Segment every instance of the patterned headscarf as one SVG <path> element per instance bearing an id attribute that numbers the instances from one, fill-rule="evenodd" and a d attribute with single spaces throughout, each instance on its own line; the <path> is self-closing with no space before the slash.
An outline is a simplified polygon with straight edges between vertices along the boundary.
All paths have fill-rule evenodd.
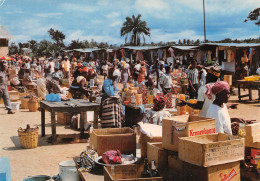
<path id="1" fill-rule="evenodd" d="M 227 82 L 223 81 L 218 81 L 220 82 L 216 82 L 214 85 L 208 84 L 206 86 L 207 89 L 206 93 L 205 93 L 208 98 L 208 99 L 212 99 L 212 96 L 213 94 L 216 95 L 224 90 L 229 90 L 230 88 L 229 84 Z"/>

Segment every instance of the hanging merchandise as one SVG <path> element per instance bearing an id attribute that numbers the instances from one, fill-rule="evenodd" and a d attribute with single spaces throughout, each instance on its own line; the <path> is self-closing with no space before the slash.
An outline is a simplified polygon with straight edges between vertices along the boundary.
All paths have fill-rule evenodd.
<path id="1" fill-rule="evenodd" d="M 117 54 L 115 50 L 114 53 L 114 59 L 117 59 Z"/>
<path id="2" fill-rule="evenodd" d="M 125 57 L 124 49 L 122 49 L 120 50 L 122 59 L 126 58 Z"/>
<path id="3" fill-rule="evenodd" d="M 170 52 L 171 57 L 175 57 L 174 52 L 174 51 L 171 47 L 167 50 Z"/>
<path id="4" fill-rule="evenodd" d="M 233 50 L 229 49 L 227 51 L 227 62 L 231 62 L 231 55 L 232 51 Z"/>
<path id="5" fill-rule="evenodd" d="M 167 56 L 167 54 L 166 49 L 163 49 L 163 53 L 164 51 L 163 56 L 164 54 L 163 59 L 166 60 Z"/>
<path id="6" fill-rule="evenodd" d="M 208 61 L 209 61 L 213 60 L 211 59 L 212 51 L 209 50 L 208 53 Z"/>
<path id="7" fill-rule="evenodd" d="M 163 58 L 163 50 L 162 49 L 158 49 L 157 52 L 158 58 L 161 59 Z"/>
<path id="8" fill-rule="evenodd" d="M 218 50 L 219 50 L 217 46 L 216 51 L 216 63 L 219 63 Z"/>
<path id="9" fill-rule="evenodd" d="M 235 61 L 235 52 L 233 50 L 231 53 L 231 61 Z"/>

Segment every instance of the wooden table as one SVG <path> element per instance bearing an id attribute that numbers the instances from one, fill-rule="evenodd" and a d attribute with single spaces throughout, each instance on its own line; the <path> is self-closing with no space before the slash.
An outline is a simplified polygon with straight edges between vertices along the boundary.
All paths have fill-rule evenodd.
<path id="1" fill-rule="evenodd" d="M 97 172 L 99 173 L 95 174 L 87 172 L 84 172 L 80 171 L 78 165 L 77 166 L 77 161 L 79 157 L 73 157 L 73 159 L 76 165 L 76 167 L 78 171 L 80 177 L 82 181 L 104 181 L 103 168 L 101 167 L 102 170 L 98 170 Z"/>
<path id="2" fill-rule="evenodd" d="M 84 112 L 89 111 L 94 111 L 94 123 L 93 127 L 98 129 L 98 119 L 99 107 L 100 105 L 96 103 L 92 103 L 86 100 L 80 99 L 72 99 L 68 101 L 56 102 L 41 101 L 40 103 L 41 111 L 41 131 L 42 137 L 45 137 L 45 110 L 47 110 L 51 113 L 51 117 L 52 137 L 52 143 L 55 144 L 56 142 L 56 126 L 55 113 L 58 112 L 65 112 L 73 114 L 79 114 L 80 112 L 80 128 L 81 136 L 85 135 L 84 134 Z"/>
<path id="3" fill-rule="evenodd" d="M 260 81 L 249 81 L 241 80 L 237 80 L 236 82 L 238 86 L 238 97 L 240 102 L 241 100 L 241 98 L 245 97 L 249 97 L 250 102 L 252 99 L 252 89 L 254 89 L 258 90 L 258 94 L 260 99 Z M 248 94 L 242 95 L 241 94 L 241 87 L 243 88 L 247 88 L 248 90 Z"/>

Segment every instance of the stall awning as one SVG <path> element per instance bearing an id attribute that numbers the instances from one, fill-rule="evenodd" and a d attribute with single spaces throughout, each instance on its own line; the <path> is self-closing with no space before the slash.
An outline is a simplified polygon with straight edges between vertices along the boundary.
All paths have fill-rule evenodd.
<path id="1" fill-rule="evenodd" d="M 77 51 L 83 53 L 92 53 L 90 52 L 101 50 L 100 48 L 86 48 L 84 49 L 74 49 L 72 50 Z"/>
<path id="2" fill-rule="evenodd" d="M 172 46 L 170 47 L 175 48 L 181 50 L 194 50 L 200 46 Z"/>
<path id="3" fill-rule="evenodd" d="M 159 49 L 164 47 L 162 46 L 126 46 L 121 48 L 125 49 L 138 50 L 146 50 Z"/>
<path id="4" fill-rule="evenodd" d="M 260 47 L 260 43 L 204 43 L 200 46 L 208 46 L 206 45 L 212 46 L 216 46 L 231 47 Z"/>

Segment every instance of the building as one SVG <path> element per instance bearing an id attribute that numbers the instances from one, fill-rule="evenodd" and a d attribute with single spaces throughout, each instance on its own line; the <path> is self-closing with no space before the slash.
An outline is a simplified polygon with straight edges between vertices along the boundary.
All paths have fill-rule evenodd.
<path id="1" fill-rule="evenodd" d="M 8 47 L 9 41 L 12 37 L 10 33 L 8 32 L 4 26 L 0 26 L 0 56 L 7 56 L 9 51 Z"/>

